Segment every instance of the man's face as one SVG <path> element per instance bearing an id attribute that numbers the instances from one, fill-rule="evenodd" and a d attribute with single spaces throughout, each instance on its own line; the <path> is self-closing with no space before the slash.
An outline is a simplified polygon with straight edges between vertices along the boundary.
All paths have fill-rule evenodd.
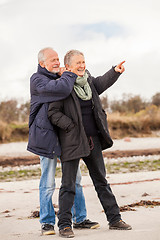
<path id="1" fill-rule="evenodd" d="M 68 67 L 68 65 L 66 65 L 66 69 L 67 69 L 72 72 L 82 77 L 84 75 L 86 66 L 84 56 L 80 55 L 74 55 L 76 56 L 72 56 L 71 59 L 71 63 Z"/>
<path id="2" fill-rule="evenodd" d="M 59 73 L 60 69 L 60 64 L 58 55 L 54 50 L 50 49 L 46 50 L 44 54 L 45 60 L 44 62 L 40 62 L 41 67 L 45 68 L 44 67 L 50 72 L 55 73 Z"/>

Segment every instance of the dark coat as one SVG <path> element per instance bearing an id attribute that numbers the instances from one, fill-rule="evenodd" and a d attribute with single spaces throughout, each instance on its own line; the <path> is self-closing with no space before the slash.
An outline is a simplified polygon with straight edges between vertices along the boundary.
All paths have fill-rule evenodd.
<path id="1" fill-rule="evenodd" d="M 62 152 L 61 157 L 61 161 L 65 161 L 72 160 L 90 155 L 90 149 L 83 125 L 82 118 L 80 103 L 76 94 L 73 90 L 68 98 L 64 100 L 50 103 L 49 106 L 48 116 L 52 123 L 53 124 L 59 127 L 59 138 L 61 146 Z M 107 123 L 107 117 L 105 111 L 103 110 L 99 96 L 102 93 L 113 84 L 114 84 L 120 75 L 120 74 L 115 72 L 113 68 L 106 73 L 102 76 L 93 79 L 89 74 L 88 81 L 92 90 L 92 97 L 93 109 L 95 118 L 99 132 L 99 137 L 101 142 L 102 150 L 108 148 L 112 146 L 113 142 L 109 134 Z"/>
<path id="2" fill-rule="evenodd" d="M 61 150 L 58 139 L 56 129 L 50 122 L 47 116 L 48 114 L 48 106 L 49 102 L 61 100 L 69 96 L 73 88 L 74 83 L 77 77 L 77 75 L 73 73 L 68 72 L 64 72 L 61 77 L 59 75 L 51 73 L 44 68 L 43 69 L 39 64 L 37 72 L 38 73 L 34 73 L 31 78 L 30 81 L 31 102 L 30 106 L 29 129 L 29 138 L 28 143 L 27 150 L 38 155 L 44 156 L 49 158 L 53 158 L 55 153 L 58 157 L 61 153 Z"/>

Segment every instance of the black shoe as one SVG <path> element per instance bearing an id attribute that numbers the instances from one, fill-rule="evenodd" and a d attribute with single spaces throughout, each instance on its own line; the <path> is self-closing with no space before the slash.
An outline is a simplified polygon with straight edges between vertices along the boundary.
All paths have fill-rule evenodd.
<path id="1" fill-rule="evenodd" d="M 59 230 L 59 235 L 60 237 L 69 238 L 73 238 L 74 236 L 74 234 L 71 228 L 72 227 L 66 227 L 63 229 Z"/>
<path id="2" fill-rule="evenodd" d="M 131 230 L 132 228 L 132 227 L 124 222 L 124 221 L 121 220 L 115 223 L 110 225 L 109 228 L 109 229 L 114 230 Z"/>
<path id="3" fill-rule="evenodd" d="M 94 229 L 100 227 L 99 223 L 97 222 L 93 222 L 88 219 L 86 220 L 82 221 L 84 222 L 78 223 L 73 223 L 73 227 L 79 229 L 85 228 L 90 229 Z"/>
<path id="4" fill-rule="evenodd" d="M 42 235 L 54 235 L 55 233 L 54 226 L 50 224 L 44 223 L 46 224 L 42 224 L 41 229 Z"/>

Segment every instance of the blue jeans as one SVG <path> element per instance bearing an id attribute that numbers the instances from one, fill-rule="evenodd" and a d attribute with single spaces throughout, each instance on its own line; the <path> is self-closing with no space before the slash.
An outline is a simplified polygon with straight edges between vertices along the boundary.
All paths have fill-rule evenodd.
<path id="1" fill-rule="evenodd" d="M 52 201 L 52 197 L 56 186 L 55 181 L 55 177 L 57 162 L 57 156 L 53 159 L 48 158 L 41 156 L 40 155 L 41 175 L 39 187 L 40 208 L 40 223 L 48 223 L 54 225 L 55 223 L 55 213 Z M 73 207 L 72 208 L 72 217 L 74 222 L 77 223 L 83 222 L 86 218 L 86 210 L 85 199 L 83 193 L 82 187 L 80 183 L 81 183 L 81 174 L 80 167 L 78 167 L 78 169 L 76 179 L 76 193 Z"/>

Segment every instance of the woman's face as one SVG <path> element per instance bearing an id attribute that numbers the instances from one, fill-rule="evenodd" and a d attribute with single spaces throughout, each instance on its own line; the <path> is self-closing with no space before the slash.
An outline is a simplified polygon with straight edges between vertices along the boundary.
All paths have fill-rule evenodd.
<path id="1" fill-rule="evenodd" d="M 75 55 L 71 57 L 71 64 L 65 68 L 68 68 L 66 69 L 82 77 L 84 75 L 86 67 L 85 60 L 83 55 Z"/>

